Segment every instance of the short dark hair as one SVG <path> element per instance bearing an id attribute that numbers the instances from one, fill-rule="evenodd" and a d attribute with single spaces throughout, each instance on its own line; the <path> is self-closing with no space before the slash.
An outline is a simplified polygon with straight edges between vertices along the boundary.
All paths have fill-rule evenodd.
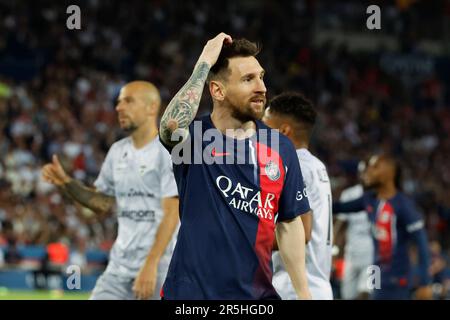
<path id="1" fill-rule="evenodd" d="M 232 44 L 224 44 L 220 54 L 216 63 L 211 67 L 209 75 L 208 80 L 210 80 L 223 72 L 228 70 L 229 62 L 229 58 L 240 57 L 249 57 L 251 56 L 256 57 L 260 51 L 261 48 L 259 44 L 250 41 L 244 38 L 240 39 L 233 39 Z"/>
<path id="2" fill-rule="evenodd" d="M 269 102 L 270 112 L 276 114 L 293 118 L 297 122 L 303 123 L 307 125 L 307 129 L 311 130 L 315 123 L 317 115 L 317 113 L 314 108 L 312 102 L 303 95 L 303 94 L 295 92 L 286 92 L 276 96 Z"/>

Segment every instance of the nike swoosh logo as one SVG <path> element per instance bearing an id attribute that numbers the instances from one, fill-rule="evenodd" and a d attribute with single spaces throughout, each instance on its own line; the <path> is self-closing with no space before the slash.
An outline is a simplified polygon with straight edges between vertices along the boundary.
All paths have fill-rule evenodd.
<path id="1" fill-rule="evenodd" d="M 215 148 L 213 148 L 211 154 L 214 157 L 222 156 L 226 156 L 230 154 L 230 153 L 227 152 L 221 153 L 216 152 Z"/>

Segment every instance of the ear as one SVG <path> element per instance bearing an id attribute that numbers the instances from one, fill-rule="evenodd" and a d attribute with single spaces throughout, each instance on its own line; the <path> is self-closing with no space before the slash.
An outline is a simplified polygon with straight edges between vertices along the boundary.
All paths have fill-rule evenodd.
<path id="1" fill-rule="evenodd" d="M 147 111 L 149 115 L 153 116 L 157 116 L 159 111 L 158 103 L 156 102 L 152 102 L 147 105 Z"/>
<path id="2" fill-rule="evenodd" d="M 214 100 L 223 101 L 225 97 L 225 88 L 223 84 L 219 81 L 211 80 L 209 84 L 209 90 L 211 95 Z"/>
<path id="3" fill-rule="evenodd" d="M 289 124 L 285 123 L 283 123 L 279 128 L 279 130 L 280 132 L 288 137 L 292 134 L 293 130 L 291 126 Z"/>

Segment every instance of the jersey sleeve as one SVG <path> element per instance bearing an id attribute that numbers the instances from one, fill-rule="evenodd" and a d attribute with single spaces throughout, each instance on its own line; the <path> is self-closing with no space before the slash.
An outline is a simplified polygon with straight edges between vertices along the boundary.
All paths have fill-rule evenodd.
<path id="1" fill-rule="evenodd" d="M 108 152 L 106 156 L 105 160 L 102 165 L 100 172 L 94 184 L 97 190 L 109 196 L 115 196 L 115 188 L 113 176 L 113 157 L 115 147 L 113 145 Z"/>
<path id="2" fill-rule="evenodd" d="M 410 235 L 410 237 L 417 247 L 419 260 L 418 263 L 418 269 L 420 280 L 419 285 L 427 285 L 431 283 L 431 278 L 429 272 L 428 272 L 430 264 L 430 255 L 426 233 L 424 227 L 424 221 L 421 215 L 412 201 L 405 198 L 402 202 L 402 206 L 400 212 L 401 216 L 400 217 L 402 223 Z"/>
<path id="3" fill-rule="evenodd" d="M 364 196 L 357 199 L 351 201 L 345 202 L 334 202 L 332 206 L 333 213 L 347 214 L 350 213 L 356 213 L 365 209 L 365 198 Z"/>
<path id="4" fill-rule="evenodd" d="M 402 208 L 400 212 L 401 214 L 401 221 L 404 225 L 408 233 L 412 233 L 424 228 L 424 221 L 421 215 L 414 204 L 411 200 L 404 198 L 402 202 Z"/>
<path id="5" fill-rule="evenodd" d="M 342 203 L 345 202 L 352 200 L 354 200 L 355 199 L 351 197 L 348 191 L 349 190 L 343 190 L 338 201 Z M 335 212 L 335 216 L 337 220 L 342 221 L 348 221 L 349 219 L 348 215 L 339 212 Z"/>
<path id="6" fill-rule="evenodd" d="M 171 159 L 168 151 L 161 147 L 160 169 L 161 175 L 160 183 L 161 191 L 161 197 L 171 197 L 178 196 L 178 192 L 176 182 L 174 175 Z"/>
<path id="7" fill-rule="evenodd" d="M 293 219 L 299 215 L 304 214 L 310 211 L 310 207 L 301 169 L 294 147 L 290 145 L 286 153 L 285 172 L 286 172 L 285 181 L 280 199 L 277 221 L 281 221 Z"/>

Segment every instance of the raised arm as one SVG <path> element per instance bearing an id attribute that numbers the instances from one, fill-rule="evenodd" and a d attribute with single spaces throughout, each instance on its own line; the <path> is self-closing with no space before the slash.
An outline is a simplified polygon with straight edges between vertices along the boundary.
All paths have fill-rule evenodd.
<path id="1" fill-rule="evenodd" d="M 232 40 L 230 36 L 224 33 L 221 33 L 214 38 L 208 41 L 203 50 L 195 66 L 191 77 L 172 99 L 166 109 L 160 121 L 160 139 L 168 146 L 173 147 L 186 139 L 189 133 L 189 126 L 196 116 L 204 87 L 210 68 L 216 63 L 225 41 L 231 43 Z"/>
<path id="2" fill-rule="evenodd" d="M 42 176 L 44 180 L 55 185 L 65 194 L 82 205 L 96 212 L 108 212 L 115 203 L 115 198 L 97 191 L 84 185 L 80 182 L 70 177 L 63 169 L 56 155 L 54 155 L 51 163 L 45 165 L 42 170 Z"/>

